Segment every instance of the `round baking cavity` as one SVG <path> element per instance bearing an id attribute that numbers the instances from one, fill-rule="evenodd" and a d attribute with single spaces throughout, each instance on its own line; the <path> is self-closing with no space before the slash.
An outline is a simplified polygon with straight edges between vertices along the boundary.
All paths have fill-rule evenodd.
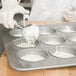
<path id="1" fill-rule="evenodd" d="M 76 27 L 68 25 L 63 25 L 57 28 L 57 30 L 61 32 L 67 33 L 71 33 L 76 32 Z"/>
<path id="2" fill-rule="evenodd" d="M 71 34 L 67 36 L 67 38 L 69 41 L 76 42 L 76 34 Z"/>
<path id="3" fill-rule="evenodd" d="M 59 45 L 65 42 L 65 39 L 62 37 L 54 35 L 50 35 L 52 36 L 47 36 L 44 38 L 40 39 L 41 42 L 49 45 Z"/>
<path id="4" fill-rule="evenodd" d="M 56 50 L 51 51 L 50 49 L 49 52 L 49 53 L 54 56 L 56 57 L 63 58 L 71 58 L 76 56 L 76 49 L 68 46 L 69 47 L 56 47 Z"/>
<path id="5" fill-rule="evenodd" d="M 9 33 L 11 36 L 18 37 L 22 37 L 22 30 L 20 29 L 14 29 L 9 32 Z"/>
<path id="6" fill-rule="evenodd" d="M 32 44 L 28 44 L 26 40 L 23 38 L 17 38 L 19 39 L 15 39 L 13 42 L 14 45 L 21 48 L 31 48 L 37 46 L 39 43 L 39 41 L 36 41 L 34 45 Z"/>
<path id="7" fill-rule="evenodd" d="M 18 51 L 17 53 L 18 59 L 24 62 L 36 62 L 44 60 L 48 57 L 48 54 L 44 51 L 40 49 L 32 48 L 33 49 L 29 49 Z"/>
<path id="8" fill-rule="evenodd" d="M 47 26 L 48 27 L 44 26 L 42 27 L 40 27 L 40 35 L 48 35 L 56 33 L 56 30 Z"/>

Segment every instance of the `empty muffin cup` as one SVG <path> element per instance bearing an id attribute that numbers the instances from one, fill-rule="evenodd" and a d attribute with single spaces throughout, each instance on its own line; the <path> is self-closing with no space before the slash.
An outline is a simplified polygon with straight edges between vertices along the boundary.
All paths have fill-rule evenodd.
<path id="1" fill-rule="evenodd" d="M 71 34 L 67 36 L 67 38 L 69 41 L 76 42 L 76 34 L 74 33 L 75 34 Z"/>
<path id="2" fill-rule="evenodd" d="M 18 51 L 17 54 L 18 59 L 21 63 L 22 60 L 23 64 L 25 62 L 36 62 L 45 60 L 48 56 L 48 54 L 44 51 L 41 49 L 31 48 L 33 49 L 27 49 Z"/>
<path id="3" fill-rule="evenodd" d="M 66 47 L 61 46 L 63 47 L 56 47 L 56 49 L 52 51 L 50 49 L 49 52 L 50 54 L 56 57 L 63 58 L 72 58 L 76 56 L 76 48 L 73 48 L 69 46 L 64 46 Z"/>
<path id="4" fill-rule="evenodd" d="M 40 41 L 45 44 L 50 45 L 59 45 L 64 43 L 65 41 L 65 39 L 63 37 L 54 35 L 49 35 L 51 36 L 46 36 L 45 38 L 41 38 Z"/>
<path id="5" fill-rule="evenodd" d="M 71 33 L 76 32 L 76 27 L 68 25 L 63 25 L 59 27 L 58 26 L 57 30 L 64 33 Z"/>
<path id="6" fill-rule="evenodd" d="M 39 43 L 39 41 L 36 41 L 35 44 L 30 44 L 23 38 L 18 38 L 14 40 L 13 39 L 13 44 L 18 47 L 23 48 L 31 48 L 37 46 Z"/>
<path id="7" fill-rule="evenodd" d="M 43 28 L 41 25 L 40 30 L 40 35 L 48 35 L 56 33 L 56 30 L 47 26 L 43 26 Z"/>
<path id="8" fill-rule="evenodd" d="M 14 29 L 9 32 L 9 33 L 11 36 L 18 37 L 22 37 L 22 30 L 20 29 Z"/>

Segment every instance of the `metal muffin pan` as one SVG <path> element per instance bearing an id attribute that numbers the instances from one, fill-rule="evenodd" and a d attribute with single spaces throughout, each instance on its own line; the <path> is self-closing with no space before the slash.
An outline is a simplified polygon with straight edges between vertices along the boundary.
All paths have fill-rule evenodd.
<path id="1" fill-rule="evenodd" d="M 42 35 L 40 34 L 39 38 L 38 39 L 39 42 L 37 46 L 33 48 L 29 48 L 19 47 L 14 44 L 13 41 L 19 39 L 17 38 L 15 39 L 9 35 L 9 31 L 8 33 L 4 32 L 3 33 L 4 36 L 3 37 L 4 42 L 6 50 L 7 56 L 8 56 L 9 64 L 13 69 L 20 71 L 27 71 L 31 70 L 44 69 L 56 68 L 67 67 L 76 66 L 76 43 L 71 40 L 71 39 L 73 39 L 68 36 L 76 34 L 75 33 L 75 29 L 74 32 L 68 32 L 70 33 L 64 32 L 63 32 L 57 29 L 61 26 L 64 27 L 66 27 L 68 25 L 69 29 L 70 27 L 74 28 L 73 27 L 75 28 L 76 27 L 72 25 L 74 24 L 71 24 L 67 23 L 69 24 L 63 26 L 61 25 L 48 25 L 46 26 L 50 28 L 47 29 L 52 28 L 50 29 L 55 29 L 56 31 L 56 32 L 52 34 Z M 32 58 L 35 56 L 38 56 L 36 55 L 43 57 L 41 60 L 37 60 L 35 57 L 36 60 L 31 59 Z M 43 26 L 38 26 L 41 28 L 47 25 L 41 25 Z M 23 58 L 24 56 L 27 57 L 27 61 L 25 57 L 25 60 L 24 57 L 22 60 L 22 56 Z M 54 41 L 52 42 L 51 42 L 48 44 L 46 43 L 50 41 Z M 28 57 L 32 57 L 30 59 L 32 60 L 29 60 Z M 31 53 L 32 55 L 30 55 Z M 33 54 L 34 56 L 32 56 Z M 56 43 L 53 43 L 54 42 Z"/>

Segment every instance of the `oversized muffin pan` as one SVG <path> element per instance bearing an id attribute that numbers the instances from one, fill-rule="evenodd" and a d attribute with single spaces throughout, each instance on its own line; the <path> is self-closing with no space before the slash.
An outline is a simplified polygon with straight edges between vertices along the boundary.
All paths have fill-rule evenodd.
<path id="1" fill-rule="evenodd" d="M 11 37 L 10 33 L 11 35 L 10 30 L 3 30 L 3 39 L 5 46 L 6 52 L 8 57 L 9 65 L 14 69 L 20 71 L 27 71 L 31 70 L 44 69 L 56 68 L 67 67 L 76 66 L 76 24 L 71 24 L 67 23 L 66 25 L 43 25 L 39 26 L 40 30 L 40 34 L 38 39 L 36 43 L 35 42 L 35 47 L 28 47 L 27 49 L 26 45 L 26 41 L 21 38 L 21 35 L 20 38 L 18 38 L 12 35 Z M 22 45 L 21 43 L 25 43 L 25 45 Z M 19 45 L 20 43 L 21 45 Z"/>

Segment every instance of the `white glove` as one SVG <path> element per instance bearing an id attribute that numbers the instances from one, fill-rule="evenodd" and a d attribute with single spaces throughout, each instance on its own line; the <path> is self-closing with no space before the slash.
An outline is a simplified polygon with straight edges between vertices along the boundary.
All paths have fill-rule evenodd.
<path id="1" fill-rule="evenodd" d="M 65 12 L 64 17 L 65 20 L 71 22 L 75 22 L 76 20 L 76 7 L 72 7 L 67 11 Z"/>
<path id="2" fill-rule="evenodd" d="M 15 14 L 20 13 L 24 15 L 25 14 L 29 14 L 29 10 L 27 10 L 23 7 L 20 5 L 19 4 L 20 0 L 1 0 L 2 2 L 2 9 L 0 11 L 0 23 L 4 25 L 6 28 L 11 28 L 12 30 L 17 23 L 14 19 Z"/>

